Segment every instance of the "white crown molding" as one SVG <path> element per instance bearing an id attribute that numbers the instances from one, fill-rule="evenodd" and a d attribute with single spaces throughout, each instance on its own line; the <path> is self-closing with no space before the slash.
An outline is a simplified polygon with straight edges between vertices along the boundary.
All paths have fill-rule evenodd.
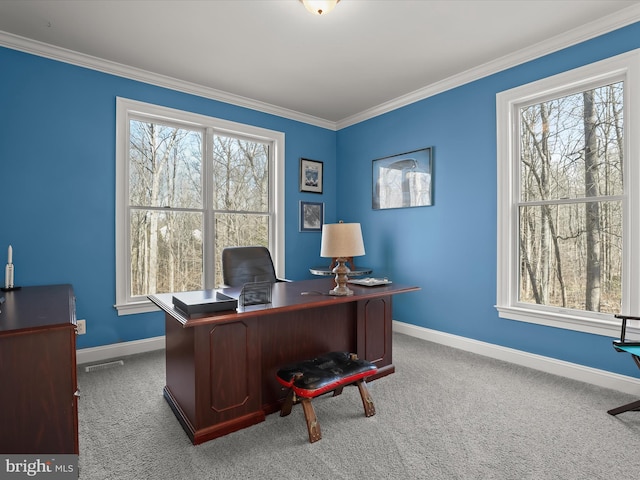
<path id="1" fill-rule="evenodd" d="M 155 73 L 55 46 L 5 32 L 0 31 L 0 45 L 9 48 L 106 73 L 206 98 L 266 113 L 320 127 L 335 130 L 336 126 L 334 122 L 255 100 L 171 77 Z"/>
<path id="2" fill-rule="evenodd" d="M 452 76 L 439 82 L 432 84 L 339 121 L 336 124 L 336 129 L 339 130 L 391 111 L 499 72 L 582 42 L 634 23 L 640 20 L 640 5 L 636 5 L 607 16 L 564 33 L 479 66 Z"/>
<path id="3" fill-rule="evenodd" d="M 0 45 L 9 48 L 122 77 L 235 105 L 332 130 L 339 130 L 476 80 L 592 38 L 640 21 L 640 5 L 635 5 L 539 43 L 422 88 L 339 121 L 334 122 L 237 95 L 102 59 L 0 31 Z"/>

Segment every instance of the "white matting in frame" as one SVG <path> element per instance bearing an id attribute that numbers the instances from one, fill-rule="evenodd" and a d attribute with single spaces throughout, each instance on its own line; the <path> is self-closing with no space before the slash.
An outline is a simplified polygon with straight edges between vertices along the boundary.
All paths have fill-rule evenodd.
<path id="1" fill-rule="evenodd" d="M 300 191 L 323 194 L 323 162 L 301 158 L 300 161 Z"/>

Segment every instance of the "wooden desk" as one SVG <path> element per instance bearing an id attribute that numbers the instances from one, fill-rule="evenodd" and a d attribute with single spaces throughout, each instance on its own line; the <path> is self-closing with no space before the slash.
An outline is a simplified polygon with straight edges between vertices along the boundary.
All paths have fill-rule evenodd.
<path id="1" fill-rule="evenodd" d="M 273 285 L 272 304 L 248 307 L 243 311 L 220 312 L 216 314 L 187 317 L 172 306 L 172 293 L 148 297 L 165 312 L 166 332 L 166 382 L 164 396 L 193 443 L 198 444 L 263 421 L 266 414 L 278 411 L 285 394 L 276 379 L 276 371 L 282 365 L 335 350 L 356 352 L 359 357 L 374 362 L 379 369 L 376 378 L 393 373 L 392 352 L 391 301 L 393 295 L 418 290 L 420 288 L 393 284 L 376 287 L 350 286 L 355 296 L 336 297 L 325 294 L 334 286 L 332 279 L 323 279 L 277 283 Z M 221 289 L 224 294 L 237 297 L 240 289 Z"/>
<path id="2" fill-rule="evenodd" d="M 79 454 L 78 429 L 75 298 L 71 285 L 28 286 L 17 290 L 0 293 L 7 300 L 0 307 L 0 425 L 0 453 L 8 454 Z"/>

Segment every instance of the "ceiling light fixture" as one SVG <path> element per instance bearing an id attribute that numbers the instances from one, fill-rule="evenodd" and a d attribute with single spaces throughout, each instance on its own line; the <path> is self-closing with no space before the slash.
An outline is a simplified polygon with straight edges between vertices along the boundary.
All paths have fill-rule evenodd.
<path id="1" fill-rule="evenodd" d="M 316 15 L 321 15 L 326 14 L 333 10 L 337 3 L 341 0 L 300 0 L 308 11 Z"/>

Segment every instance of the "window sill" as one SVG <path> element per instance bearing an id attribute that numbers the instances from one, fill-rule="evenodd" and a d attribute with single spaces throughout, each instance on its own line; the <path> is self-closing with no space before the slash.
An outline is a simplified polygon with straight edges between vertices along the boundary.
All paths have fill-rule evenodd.
<path id="1" fill-rule="evenodd" d="M 117 304 L 113 306 L 117 311 L 119 316 L 151 312 L 155 311 L 159 311 L 159 308 L 149 300 L 145 300 L 147 301 L 135 302 L 127 304 Z"/>
<path id="2" fill-rule="evenodd" d="M 602 318 L 593 318 L 577 315 L 573 315 L 563 312 L 538 311 L 531 309 L 522 307 L 502 306 L 496 306 L 500 318 L 513 320 L 559 328 L 604 336 L 618 338 L 620 334 L 621 321 L 615 318 L 611 315 L 603 315 Z M 627 332 L 629 337 L 640 335 L 640 330 L 637 325 L 628 325 Z"/>

